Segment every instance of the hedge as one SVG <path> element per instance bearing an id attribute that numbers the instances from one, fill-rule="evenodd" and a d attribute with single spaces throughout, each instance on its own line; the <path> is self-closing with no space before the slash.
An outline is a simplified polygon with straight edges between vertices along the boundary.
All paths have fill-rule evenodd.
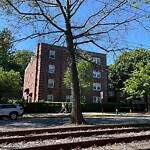
<path id="1" fill-rule="evenodd" d="M 85 112 L 103 112 L 101 111 L 106 112 L 116 112 L 116 110 L 117 108 L 119 112 L 130 112 L 130 110 L 135 111 L 144 111 L 145 106 L 143 105 L 133 104 L 135 105 L 131 104 L 117 103 L 105 103 L 101 104 L 93 103 L 89 103 L 85 104 L 82 104 L 82 111 Z"/>
<path id="2" fill-rule="evenodd" d="M 120 103 L 105 103 L 101 104 L 93 103 L 85 103 L 87 104 L 82 104 L 82 111 L 85 112 L 116 112 L 116 110 L 117 108 L 119 112 L 130 112 L 130 109 L 135 112 L 136 111 L 144 111 L 145 107 L 145 105 L 128 104 Z M 46 103 L 42 102 L 38 103 L 22 103 L 24 102 L 20 103 L 24 108 L 24 112 L 27 113 L 56 113 L 60 112 L 61 108 L 61 106 L 62 102 L 56 102 Z M 68 103 L 67 101 L 66 103 Z"/>

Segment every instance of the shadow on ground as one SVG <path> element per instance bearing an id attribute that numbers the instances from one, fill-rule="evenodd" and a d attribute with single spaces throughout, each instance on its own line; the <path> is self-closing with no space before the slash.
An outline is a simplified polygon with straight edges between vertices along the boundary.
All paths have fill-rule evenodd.
<path id="1" fill-rule="evenodd" d="M 22 118 L 15 120 L 4 119 L 6 120 L 0 120 L 0 129 L 1 131 L 6 129 L 8 130 L 18 128 L 34 128 L 58 126 L 62 125 L 68 122 L 69 121 L 69 117 L 53 117 L 49 118 Z M 85 120 L 90 124 L 96 125 L 101 124 L 125 124 L 125 123 L 129 124 L 140 123 L 149 123 L 150 125 L 150 117 L 85 117 Z"/>

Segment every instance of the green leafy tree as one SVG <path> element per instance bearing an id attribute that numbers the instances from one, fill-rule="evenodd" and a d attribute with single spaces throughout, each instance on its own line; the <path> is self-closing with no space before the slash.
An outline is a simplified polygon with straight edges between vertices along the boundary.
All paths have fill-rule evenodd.
<path id="1" fill-rule="evenodd" d="M 52 1 L 42 0 L 27 1 L 23 0 L 22 1 L 8 0 L 4 0 L 0 2 L 0 7 L 5 15 L 12 16 L 5 19 L 9 20 L 11 18 L 10 25 L 16 27 L 13 29 L 18 29 L 18 33 L 22 29 L 21 31 L 25 31 L 26 35 L 25 37 L 20 34 L 20 40 L 29 38 L 42 37 L 47 36 L 48 41 L 51 41 L 51 44 L 64 44 L 67 48 L 67 49 L 71 72 L 72 90 L 73 101 L 72 106 L 72 110 L 70 120 L 71 123 L 81 124 L 85 122 L 82 113 L 80 102 L 80 92 L 79 81 L 75 57 L 76 53 L 76 48 L 86 44 L 86 45 L 91 44 L 95 47 L 103 50 L 107 52 L 125 48 L 119 46 L 123 45 L 119 43 L 121 36 L 119 35 L 125 35 L 127 27 L 130 23 L 135 25 L 137 23 L 138 25 L 142 23 L 142 26 L 144 26 L 142 18 L 144 17 L 146 13 L 142 12 L 142 16 L 140 10 L 136 10 L 136 13 L 130 13 L 136 9 L 129 4 L 127 0 L 112 1 L 86 0 L 50 0 Z M 18 20 L 18 24 L 16 23 Z"/>
<path id="2" fill-rule="evenodd" d="M 123 90 L 132 97 L 141 96 L 143 96 L 145 98 L 146 106 L 149 113 L 150 111 L 150 102 L 149 98 L 150 94 L 150 62 L 146 63 L 148 64 L 146 65 L 145 66 L 143 62 L 141 62 L 137 64 L 137 69 L 133 71 L 132 75 L 131 73 L 129 80 L 128 78 L 124 83 L 124 87 Z"/>
<path id="3" fill-rule="evenodd" d="M 80 93 L 80 97 L 82 97 L 92 86 L 93 81 L 92 74 L 92 70 L 93 66 L 91 62 L 86 61 L 82 59 L 79 59 L 77 62 L 77 68 L 79 80 Z M 64 77 L 64 83 L 65 83 L 67 87 L 72 87 L 71 77 L 71 73 L 69 70 L 65 72 Z"/>
<path id="4" fill-rule="evenodd" d="M 20 76 L 19 72 L 14 72 L 13 70 L 9 71 L 4 71 L 2 67 L 0 67 L 0 88 L 1 86 L 0 91 L 0 100 L 2 100 L 4 98 L 14 98 L 19 91 L 21 87 L 20 84 L 21 79 Z"/>
<path id="5" fill-rule="evenodd" d="M 10 42 L 15 38 L 11 36 L 13 35 L 12 34 L 11 32 L 8 28 L 4 28 L 1 32 L 0 30 L 0 67 L 3 67 L 5 71 L 6 70 L 11 70 L 11 69 L 13 65 L 13 55 L 14 51 L 12 50 L 13 44 Z"/>
<path id="6" fill-rule="evenodd" d="M 124 86 L 123 83 L 125 81 L 130 78 L 130 74 L 137 68 L 137 63 L 142 62 L 145 66 L 150 60 L 150 51 L 145 49 L 138 49 L 131 51 L 127 52 L 123 52 L 116 60 L 113 64 L 109 66 L 109 72 L 110 70 L 109 77 L 114 85 L 115 89 L 118 90 Z"/>
<path id="7" fill-rule="evenodd" d="M 15 51 L 14 56 L 14 60 L 18 67 L 18 68 L 15 69 L 15 71 L 19 71 L 22 79 L 22 85 L 23 83 L 24 73 L 25 69 L 30 61 L 31 58 L 34 54 L 35 53 L 29 50 L 23 49 L 24 50 L 19 50 Z"/>

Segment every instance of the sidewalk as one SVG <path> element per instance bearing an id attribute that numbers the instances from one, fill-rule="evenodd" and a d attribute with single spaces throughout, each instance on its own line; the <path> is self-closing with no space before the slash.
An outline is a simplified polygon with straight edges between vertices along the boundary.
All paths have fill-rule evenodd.
<path id="1" fill-rule="evenodd" d="M 112 117 L 110 116 L 116 117 L 114 116 L 118 117 L 116 116 L 121 117 L 121 116 L 124 117 L 134 117 L 132 116 L 139 117 L 150 117 L 150 113 L 124 113 L 122 112 L 117 114 L 113 112 L 107 113 L 103 112 L 105 113 L 97 112 L 83 112 L 83 116 L 86 117 Z M 57 117 L 69 117 L 70 113 L 30 113 L 32 114 L 27 113 L 23 115 L 23 118 L 42 118 Z"/>

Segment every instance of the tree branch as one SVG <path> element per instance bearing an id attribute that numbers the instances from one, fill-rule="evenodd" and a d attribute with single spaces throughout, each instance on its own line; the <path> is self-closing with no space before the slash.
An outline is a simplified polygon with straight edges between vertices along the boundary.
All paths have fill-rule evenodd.
<path id="1" fill-rule="evenodd" d="M 62 34 L 53 44 L 56 45 L 54 44 L 58 43 L 65 34 Z"/>
<path id="2" fill-rule="evenodd" d="M 70 16 L 70 19 L 73 15 L 74 17 L 74 15 L 78 10 L 81 6 L 85 0 L 82 0 L 78 5 L 76 9 L 74 11 Z M 75 5 L 74 6 L 71 10 L 71 12 L 72 12 L 74 8 L 77 4 Z"/>
<path id="3" fill-rule="evenodd" d="M 31 13 L 27 12 L 29 13 L 25 12 L 22 12 L 16 7 L 8 0 L 6 0 L 10 6 L 14 8 L 14 10 L 16 10 L 19 14 L 24 15 L 29 15 L 34 16 L 38 15 L 42 16 L 42 14 L 40 13 Z"/>
<path id="4" fill-rule="evenodd" d="M 79 38 L 83 36 L 88 33 L 88 32 L 92 30 L 96 27 L 99 26 L 100 22 L 108 16 L 110 15 L 108 14 L 110 14 L 115 10 L 119 8 L 126 3 L 126 0 L 125 0 L 121 2 L 115 7 L 108 12 L 99 20 L 92 26 L 90 27 L 85 31 L 80 34 L 77 35 L 72 38 L 76 39 Z M 90 18 L 90 17 L 97 16 L 101 11 L 102 10 L 99 11 L 95 14 L 89 17 L 88 20 L 89 22 Z"/>
<path id="5" fill-rule="evenodd" d="M 39 33 L 29 34 L 31 35 L 24 37 L 26 38 L 22 38 L 17 40 L 11 41 L 14 42 L 19 42 L 30 38 L 31 39 L 41 36 L 49 34 L 61 33 L 61 31 L 53 31 L 44 33 Z"/>
<path id="6" fill-rule="evenodd" d="M 37 3 L 37 4 L 44 18 L 50 22 L 50 25 L 51 23 L 54 27 L 63 32 L 65 32 L 65 30 L 60 27 L 56 24 L 50 19 L 49 18 L 44 12 L 40 5 L 37 1 L 37 0 L 34 1 Z"/>
<path id="7" fill-rule="evenodd" d="M 60 8 L 65 20 L 66 22 L 67 20 L 67 18 L 62 5 L 60 1 L 58 0 L 56 0 L 59 6 L 59 8 Z"/>

